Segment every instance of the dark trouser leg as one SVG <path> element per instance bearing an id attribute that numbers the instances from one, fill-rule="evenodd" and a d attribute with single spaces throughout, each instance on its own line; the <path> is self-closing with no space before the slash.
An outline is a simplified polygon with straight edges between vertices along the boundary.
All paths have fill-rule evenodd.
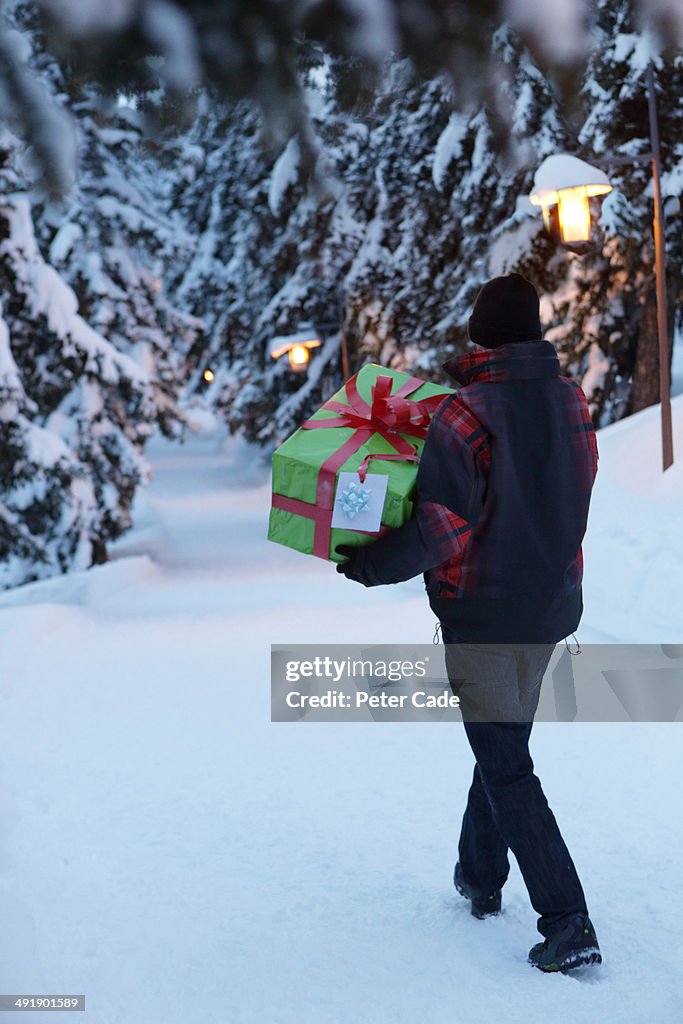
<path id="1" fill-rule="evenodd" d="M 483 786 L 479 767 L 475 764 L 473 780 L 470 788 L 458 846 L 459 860 L 464 877 L 470 885 L 474 886 L 486 897 L 503 886 L 508 876 L 510 864 L 507 855 L 507 847 L 494 820 L 489 801 Z"/>
<path id="2" fill-rule="evenodd" d="M 533 763 L 528 750 L 530 727 L 523 724 L 465 722 L 465 728 L 481 774 L 482 785 L 489 802 L 493 819 L 503 840 L 514 853 L 527 887 L 532 905 L 540 917 L 538 928 L 542 935 L 549 935 L 563 916 L 578 912 L 587 913 L 585 897 L 577 873 L 554 816 L 543 793 L 539 780 L 533 771 Z"/>
<path id="3" fill-rule="evenodd" d="M 530 647 L 523 651 L 494 645 L 469 645 L 456 642 L 447 652 L 448 673 L 453 690 L 460 695 L 466 732 L 478 765 L 469 798 L 460 840 L 461 865 L 465 879 L 488 894 L 507 876 L 506 846 L 512 850 L 519 864 L 533 907 L 541 917 L 537 927 L 543 936 L 551 933 L 564 916 L 586 910 L 585 898 L 576 870 L 533 768 L 528 743 L 543 674 L 552 653 L 553 645 Z M 452 644 L 445 631 L 444 641 Z"/>

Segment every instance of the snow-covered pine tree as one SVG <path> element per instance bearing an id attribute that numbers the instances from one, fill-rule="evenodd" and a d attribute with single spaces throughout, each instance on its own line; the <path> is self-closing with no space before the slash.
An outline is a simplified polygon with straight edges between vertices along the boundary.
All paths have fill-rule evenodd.
<path id="1" fill-rule="evenodd" d="M 44 205 L 31 190 L 31 166 L 25 148 L 9 130 L 3 130 L 0 178 L 0 280 L 3 298 L 3 427 L 6 443 L 2 455 L 4 585 L 10 585 L 105 559 L 107 544 L 130 525 L 130 509 L 137 485 L 149 475 L 142 450 L 157 421 L 168 431 L 177 420 L 178 361 L 171 344 L 181 338 L 180 364 L 199 326 L 192 318 L 177 313 L 164 299 L 156 283 L 157 266 L 138 262 L 141 248 L 159 263 L 166 254 L 158 224 L 167 224 L 134 186 L 127 151 L 116 166 L 121 127 L 95 123 L 90 102 L 84 135 L 95 153 L 83 187 L 70 202 L 67 220 L 59 222 L 55 206 Z M 13 26 L 15 48 L 41 88 L 44 99 L 56 105 L 64 101 L 54 63 L 46 58 L 28 12 L 17 4 Z M 35 212 L 40 216 L 40 232 L 62 274 L 46 259 L 37 239 Z M 126 351 L 122 351 L 84 320 L 84 311 Z M 101 208 L 94 180 L 98 172 L 105 187 Z M 69 277 L 80 292 L 78 297 L 64 278 Z M 136 169 L 140 181 L 150 170 Z M 166 226 L 167 237 L 182 238 Z"/>
<path id="2" fill-rule="evenodd" d="M 206 345 L 194 350 L 200 354 L 195 370 L 188 383 L 190 392 L 204 386 L 203 371 L 210 368 L 217 372 L 212 394 L 223 385 L 226 365 L 231 365 L 239 375 L 239 356 L 253 336 L 260 302 L 267 301 L 271 270 L 268 260 L 270 240 L 264 230 L 263 206 L 268 204 L 262 188 L 270 165 L 259 136 L 261 128 L 258 116 L 250 105 L 241 103 L 227 109 L 203 96 L 199 115 L 190 134 L 179 141 L 183 173 L 176 176 L 169 198 L 169 206 L 178 211 L 195 239 L 193 251 L 186 263 L 175 262 L 169 269 L 169 287 L 176 300 L 191 311 L 200 311 L 206 326 Z"/>
<path id="3" fill-rule="evenodd" d="M 531 262 L 536 249 L 552 264 L 552 251 L 530 206 L 520 212 L 520 198 L 529 190 L 532 161 L 551 146 L 565 145 L 565 136 L 547 80 L 509 32 L 502 29 L 495 41 L 501 69 L 507 76 L 500 100 L 510 103 L 514 145 L 500 145 L 501 112 L 491 104 L 464 112 L 454 111 L 449 86 L 443 79 L 422 83 L 407 60 L 388 63 L 380 89 L 362 102 L 340 110 L 337 99 L 346 64 L 323 55 L 301 75 L 315 135 L 309 149 L 318 154 L 317 183 L 324 176 L 327 188 L 312 187 L 297 139 L 291 139 L 274 161 L 263 153 L 258 115 L 247 105 L 226 110 L 219 120 L 212 109 L 194 130 L 193 147 L 201 156 L 197 179 L 173 198 L 188 220 L 201 226 L 196 259 L 178 285 L 178 293 L 195 310 L 209 308 L 210 361 L 216 377 L 210 396 L 235 428 L 265 442 L 285 435 L 341 383 L 338 328 L 345 332 L 352 370 L 368 359 L 438 377 L 440 361 L 465 344 L 466 313 L 478 287 L 488 275 L 492 253 L 501 265 L 506 257 Z M 268 354 L 269 338 L 295 329 L 300 320 L 330 324 L 324 349 L 314 353 L 306 379 L 292 373 L 283 359 L 274 365 Z M 552 276 L 551 267 L 541 269 L 541 284 Z"/>
<path id="4" fill-rule="evenodd" d="M 3 297 L 2 323 L 3 365 L 1 418 L 5 435 L 2 456 L 3 549 L 0 558 L 4 563 L 2 583 L 10 585 L 103 560 L 107 543 L 130 525 L 130 508 L 136 487 L 148 474 L 141 447 L 150 429 L 147 425 L 151 399 L 146 371 L 115 349 L 79 316 L 75 294 L 41 255 L 35 237 L 27 195 L 7 187 L 12 175 L 5 170 L 0 180 L 0 287 Z"/>
<path id="5" fill-rule="evenodd" d="M 167 270 L 175 264 L 185 265 L 192 257 L 193 240 L 176 218 L 163 212 L 163 171 L 151 153 L 145 153 L 139 120 L 134 110 L 121 105 L 104 116 L 94 95 L 87 92 L 74 99 L 73 105 L 80 152 L 78 180 L 65 202 L 58 205 L 33 201 L 40 239 L 51 263 L 77 293 L 81 315 L 119 351 L 126 353 L 144 368 L 149 376 L 152 402 L 146 413 L 168 435 L 178 435 L 187 419 L 177 404 L 193 353 L 201 344 L 203 322 L 179 309 L 167 296 Z"/>
<path id="6" fill-rule="evenodd" d="M 465 111 L 453 110 L 451 91 L 443 81 L 422 84 L 411 75 L 409 66 L 392 68 L 377 102 L 378 119 L 373 131 L 369 165 L 375 176 L 365 173 L 366 186 L 378 199 L 373 223 L 374 235 L 382 240 L 379 264 L 368 258 L 364 286 L 377 296 L 382 312 L 376 327 L 364 328 L 363 351 L 374 358 L 437 374 L 443 358 L 466 345 L 466 317 L 477 290 L 490 275 L 503 272 L 506 259 L 518 262 L 534 250 L 547 251 L 538 221 L 527 217 L 525 193 L 530 164 L 551 140 L 560 146 L 566 136 L 548 82 L 510 30 L 502 27 L 493 38 L 493 50 L 498 60 L 498 82 L 491 87 L 488 102 Z M 358 254 L 349 283 L 358 281 Z"/>
<path id="7" fill-rule="evenodd" d="M 572 365 L 588 393 L 597 422 L 605 423 L 659 400 L 658 343 L 652 235 L 652 187 L 650 163 L 606 166 L 615 190 L 605 198 L 602 208 L 603 237 L 597 251 L 582 257 L 566 255 L 570 271 L 569 283 L 550 299 L 558 324 L 554 339 L 571 354 Z M 680 215 L 680 197 L 683 186 L 683 113 L 679 98 L 683 89 L 683 57 L 679 51 L 663 57 L 653 52 L 653 38 L 639 30 L 629 0 L 599 0 L 596 12 L 596 44 L 581 93 L 585 118 L 579 134 L 580 152 L 590 163 L 592 157 L 641 155 L 650 152 L 646 81 L 648 63 L 654 61 L 663 169 L 663 194 L 665 198 L 669 327 L 671 335 L 683 292 L 683 250 Z"/>
<path id="8" fill-rule="evenodd" d="M 185 420 L 176 403 L 186 375 L 188 353 L 201 342 L 202 321 L 178 310 L 167 298 L 166 269 L 174 263 L 186 264 L 191 257 L 193 240 L 164 200 L 169 175 L 182 176 L 182 168 L 169 165 L 178 145 L 175 136 L 161 133 L 153 139 L 144 134 L 144 120 L 133 97 L 108 96 L 65 74 L 47 50 L 34 5 L 14 4 L 14 26 L 30 44 L 25 63 L 37 82 L 49 91 L 69 113 L 76 146 L 77 178 L 65 197 L 54 203 L 42 190 L 32 189 L 31 204 L 38 241 L 50 262 L 77 293 L 81 315 L 116 347 L 144 367 L 151 382 L 153 419 L 167 435 L 178 433 Z M 166 165 L 158 158 L 163 153 Z"/>
<path id="9" fill-rule="evenodd" d="M 37 419 L 35 404 L 28 398 L 12 353 L 10 335 L 6 321 L 0 316 L 0 494 L 0 590 L 43 575 L 74 568 L 86 568 L 91 562 L 90 524 L 95 510 L 94 493 L 82 467 L 66 443 L 51 430 L 41 426 Z"/>
<path id="10" fill-rule="evenodd" d="M 465 316 L 479 284 L 489 276 L 518 269 L 531 279 L 543 294 L 542 313 L 547 332 L 558 347 L 565 371 L 583 382 L 599 424 L 656 399 L 655 387 L 656 325 L 652 292 L 651 197 L 648 165 L 611 170 L 617 189 L 602 205 L 603 243 L 582 258 L 561 248 L 545 235 L 539 215 L 527 202 L 535 170 L 544 157 L 558 151 L 579 152 L 587 158 L 607 152 L 640 153 L 649 148 L 644 72 L 649 37 L 638 28 L 629 0 L 614 5 L 601 0 L 594 9 L 597 42 L 578 104 L 567 117 L 549 78 L 508 26 L 496 32 L 492 48 L 498 82 L 486 103 L 455 111 L 446 80 L 420 81 L 406 60 L 387 64 L 380 86 L 365 102 L 338 103 L 346 65 L 329 57 L 307 69 L 302 82 L 311 110 L 317 151 L 322 154 L 332 185 L 323 198 L 310 189 L 296 140 L 290 140 L 273 163 L 263 157 L 256 114 L 245 108 L 225 114 L 226 151 L 214 161 L 220 187 L 210 232 L 204 234 L 217 258 L 212 271 L 223 292 L 239 298 L 222 306 L 222 328 L 212 334 L 212 363 L 220 370 L 213 395 L 233 426 L 265 441 L 285 434 L 339 382 L 338 362 L 314 360 L 306 382 L 267 361 L 267 337 L 295 327 L 297 320 L 319 319 L 342 322 L 354 363 L 369 358 L 434 374 L 448 349 L 463 347 Z M 656 61 L 667 211 L 668 278 L 672 308 L 681 290 L 681 233 L 678 227 L 681 159 L 680 52 Z M 500 151 L 501 125 L 509 124 L 512 144 Z M 211 153 L 210 131 L 201 145 Z"/>
<path id="11" fill-rule="evenodd" d="M 171 201 L 199 231 L 195 257 L 173 285 L 173 293 L 193 311 L 201 311 L 207 323 L 207 346 L 191 386 L 204 388 L 201 372 L 209 367 L 216 375 L 208 395 L 232 425 L 265 442 L 290 427 L 340 384 L 339 338 L 332 337 L 316 355 L 303 387 L 300 377 L 294 380 L 283 362 L 273 363 L 268 346 L 273 335 L 294 330 L 302 319 L 339 325 L 339 290 L 335 267 L 325 260 L 324 248 L 335 197 L 333 184 L 327 183 L 328 192 L 308 188 L 309 174 L 296 138 L 291 139 L 280 154 L 270 154 L 263 141 L 264 122 L 252 105 L 241 103 L 227 108 L 206 104 L 187 144 L 193 160 L 192 180 L 181 182 Z M 338 121 L 348 122 L 327 108 L 324 91 L 308 89 L 312 113 L 333 132 Z M 342 137 L 336 140 L 337 149 L 358 148 L 357 140 Z M 313 139 L 309 145 L 314 152 L 319 142 Z M 324 158 L 335 167 L 329 151 Z"/>
<path id="12" fill-rule="evenodd" d="M 299 5 L 260 0 L 139 0 L 135 3 L 112 4 L 105 0 L 36 0 L 54 49 L 65 57 L 71 66 L 113 91 L 160 89 L 177 112 L 186 112 L 191 91 L 202 83 L 224 100 L 255 99 L 275 130 L 293 132 L 305 125 L 304 100 L 297 69 L 303 46 L 322 43 L 329 53 L 348 62 L 342 93 L 356 99 L 379 78 L 384 64 L 392 55 L 411 59 L 422 79 L 443 72 L 458 84 L 457 103 L 478 95 L 490 76 L 490 37 L 496 25 L 507 16 L 533 51 L 543 57 L 568 89 L 575 77 L 566 71 L 574 69 L 586 50 L 585 10 L 588 0 L 549 5 L 545 0 L 480 0 L 475 6 L 468 0 L 383 0 L 367 4 L 352 0 L 311 0 Z"/>

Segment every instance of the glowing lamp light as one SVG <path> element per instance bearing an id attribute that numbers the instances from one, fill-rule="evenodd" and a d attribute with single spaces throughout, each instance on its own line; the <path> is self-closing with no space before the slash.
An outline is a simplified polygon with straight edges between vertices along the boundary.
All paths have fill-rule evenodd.
<path id="1" fill-rule="evenodd" d="M 587 191 L 583 186 L 578 188 L 564 189 L 559 192 L 558 199 L 558 213 L 561 237 L 564 242 L 578 242 L 590 240 L 591 220 Z"/>
<path id="2" fill-rule="evenodd" d="M 558 154 L 546 158 L 537 170 L 529 199 L 533 205 L 541 206 L 546 229 L 550 231 L 557 230 L 563 243 L 577 243 L 590 241 L 591 219 L 589 199 L 609 193 L 612 189 L 606 174 L 599 169 L 576 157 L 566 154 Z"/>
<path id="3" fill-rule="evenodd" d="M 212 383 L 215 379 L 215 374 L 211 369 L 207 368 L 203 374 L 203 380 L 207 383 Z"/>
<path id="4" fill-rule="evenodd" d="M 299 370 L 305 368 L 308 364 L 310 360 L 310 352 L 308 347 L 304 345 L 295 345 L 289 349 L 289 360 L 291 367 L 295 370 Z"/>
<path id="5" fill-rule="evenodd" d="M 270 354 L 273 359 L 278 359 L 288 354 L 290 367 L 296 372 L 306 371 L 310 360 L 310 353 L 311 349 L 319 347 L 321 342 L 312 326 L 303 325 L 297 332 L 291 335 L 278 336 L 272 339 L 270 346 Z"/>

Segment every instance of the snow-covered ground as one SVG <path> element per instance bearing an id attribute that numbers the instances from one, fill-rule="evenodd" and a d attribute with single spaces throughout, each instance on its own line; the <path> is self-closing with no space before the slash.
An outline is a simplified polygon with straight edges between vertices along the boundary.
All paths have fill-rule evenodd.
<path id="1" fill-rule="evenodd" d="M 89 572 L 30 585 L 0 596 L 0 920 L 2 924 L 0 992 L 86 993 L 87 1012 L 64 1017 L 96 1024 L 403 1024 L 547 1024 L 668 1024 L 680 1021 L 683 822 L 681 724 L 537 724 L 533 744 L 536 764 L 582 876 L 605 958 L 604 966 L 580 977 L 543 976 L 525 963 L 536 920 L 514 864 L 501 917 L 479 923 L 451 888 L 451 867 L 473 760 L 459 725 L 405 723 L 271 725 L 268 646 L 273 642 L 430 642 L 434 623 L 419 582 L 367 591 L 336 574 L 332 566 L 265 542 L 269 472 L 255 451 L 210 430 L 181 448 L 157 441 L 152 450 L 155 480 L 136 508 L 137 528 L 117 545 L 115 561 Z M 683 396 L 674 401 L 679 464 L 660 476 L 657 408 L 600 432 L 601 466 L 587 540 L 583 641 L 683 642 L 680 593 L 683 571 Z"/>

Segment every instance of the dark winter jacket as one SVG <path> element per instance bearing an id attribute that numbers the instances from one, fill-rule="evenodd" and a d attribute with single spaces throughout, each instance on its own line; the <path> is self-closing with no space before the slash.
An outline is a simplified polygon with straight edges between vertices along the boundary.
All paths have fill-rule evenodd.
<path id="1" fill-rule="evenodd" d="M 597 470 L 597 444 L 585 397 L 578 384 L 559 375 L 559 362 L 553 346 L 544 340 L 478 349 L 450 360 L 444 367 L 463 387 L 443 402 L 432 419 L 419 467 L 415 515 L 405 525 L 355 553 L 348 574 L 368 586 L 399 582 L 424 572 L 430 604 L 437 617 L 464 641 L 498 643 L 554 643 L 576 630 L 582 611 L 582 541 L 586 528 L 591 490 Z"/>

